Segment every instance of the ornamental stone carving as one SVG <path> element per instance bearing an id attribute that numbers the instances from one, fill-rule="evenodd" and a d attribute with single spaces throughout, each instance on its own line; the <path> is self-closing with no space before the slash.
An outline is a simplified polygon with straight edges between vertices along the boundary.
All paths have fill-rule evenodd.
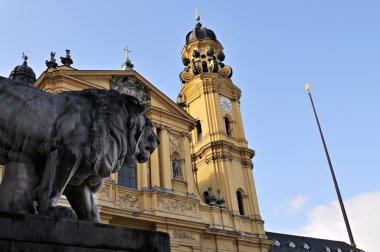
<path id="1" fill-rule="evenodd" d="M 183 149 L 182 145 L 181 136 L 179 135 L 171 134 L 169 135 L 170 143 L 170 152 L 173 153 L 175 152 L 183 154 Z"/>
<path id="2" fill-rule="evenodd" d="M 158 199 L 158 205 L 160 209 L 168 211 L 172 213 L 182 213 L 186 214 L 195 215 L 196 213 L 196 204 L 194 203 L 182 201 L 175 199 L 170 199 L 159 196 Z"/>
<path id="3" fill-rule="evenodd" d="M 203 73 L 216 73 L 222 77 L 231 78 L 233 73 L 232 68 L 228 66 L 223 63 L 225 56 L 223 52 L 219 47 L 217 48 L 207 47 L 209 48 L 198 49 L 194 49 L 191 54 L 187 55 L 183 55 L 182 61 L 185 67 L 183 71 L 180 74 L 180 80 L 184 83 L 191 81 L 194 77 Z"/>
<path id="4" fill-rule="evenodd" d="M 110 81 L 110 85 L 112 90 L 115 90 L 122 94 L 127 94 L 136 97 L 141 103 L 150 104 L 150 96 L 146 87 L 146 86 L 138 82 L 136 78 L 132 76 L 127 77 L 123 77 L 113 76 L 111 80 Z"/>
<path id="5" fill-rule="evenodd" d="M 215 161 L 220 160 L 218 159 L 232 161 L 232 155 L 228 153 L 222 152 L 215 154 L 210 157 L 206 158 L 205 161 L 207 165 L 210 161 Z"/>
<path id="6" fill-rule="evenodd" d="M 110 200 L 111 198 L 111 186 L 109 185 L 103 185 L 99 190 L 97 193 L 98 193 L 98 197 L 101 199 L 106 200 Z"/>
<path id="7" fill-rule="evenodd" d="M 241 161 L 242 166 L 245 167 L 250 167 L 252 170 L 253 166 L 253 162 L 249 159 L 245 159 Z"/>
<path id="8" fill-rule="evenodd" d="M 119 196 L 120 206 L 123 207 L 128 208 L 132 208 L 139 209 L 139 197 L 137 196 L 126 193 L 127 194 L 120 194 Z"/>
<path id="9" fill-rule="evenodd" d="M 174 230 L 172 235 L 174 239 L 190 240 L 192 241 L 197 239 L 193 236 L 193 234 L 192 233 L 184 231 L 176 230 Z"/>

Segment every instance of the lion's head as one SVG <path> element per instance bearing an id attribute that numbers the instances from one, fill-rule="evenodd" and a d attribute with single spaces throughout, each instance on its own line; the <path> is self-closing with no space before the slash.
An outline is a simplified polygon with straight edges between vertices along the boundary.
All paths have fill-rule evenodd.
<path id="1" fill-rule="evenodd" d="M 158 146 L 160 142 L 159 141 L 157 136 L 153 131 L 153 126 L 150 120 L 144 115 L 143 115 L 138 118 L 139 132 L 141 132 L 137 143 L 137 147 L 135 151 L 135 155 L 138 162 L 141 163 L 146 162 L 149 158 L 149 157 Z"/>
<path id="2" fill-rule="evenodd" d="M 134 164 L 137 160 L 137 162 L 142 163 L 146 162 L 151 154 L 156 149 L 159 144 L 158 136 L 153 132 L 153 127 L 151 121 L 146 117 L 144 113 L 141 113 L 135 120 L 131 126 L 129 133 L 128 144 L 128 152 L 124 160 L 124 164 Z"/>

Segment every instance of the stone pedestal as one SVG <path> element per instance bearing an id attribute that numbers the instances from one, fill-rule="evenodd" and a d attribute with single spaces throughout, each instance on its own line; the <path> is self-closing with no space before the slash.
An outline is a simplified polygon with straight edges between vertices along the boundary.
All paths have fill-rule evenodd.
<path id="1" fill-rule="evenodd" d="M 170 244 L 169 235 L 165 233 L 152 231 L 126 228 L 116 226 L 101 224 L 95 224 L 79 221 L 72 221 L 64 219 L 55 219 L 50 217 L 0 212 L 0 251 L 5 252 L 102 252 L 170 252 Z"/>

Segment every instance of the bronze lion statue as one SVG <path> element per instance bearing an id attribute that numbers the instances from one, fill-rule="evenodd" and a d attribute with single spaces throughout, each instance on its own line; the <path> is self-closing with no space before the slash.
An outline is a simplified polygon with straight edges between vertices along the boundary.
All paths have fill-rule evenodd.
<path id="1" fill-rule="evenodd" d="M 91 89 L 80 91 L 63 92 L 59 94 L 53 94 L 42 91 L 33 87 L 4 77 L 0 77 L 0 164 L 4 165 L 3 181 L 0 186 L 0 210 L 24 213 L 32 213 L 44 215 L 76 217 L 80 220 L 96 222 L 100 221 L 98 210 L 95 204 L 93 195 L 101 186 L 105 178 L 121 169 L 124 165 L 136 162 L 146 162 L 159 143 L 157 137 L 152 130 L 152 125 L 150 121 L 145 115 L 146 106 L 142 104 L 134 97 L 111 90 Z M 66 196 L 75 214 L 70 210 L 57 205 L 58 200 L 62 195 Z"/>

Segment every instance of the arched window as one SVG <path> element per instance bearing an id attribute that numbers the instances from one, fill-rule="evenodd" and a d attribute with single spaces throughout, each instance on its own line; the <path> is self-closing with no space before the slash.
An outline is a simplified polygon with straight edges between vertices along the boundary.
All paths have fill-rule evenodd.
<path id="1" fill-rule="evenodd" d="M 229 118 L 227 116 L 223 119 L 225 119 L 225 125 L 227 136 L 231 136 L 231 124 Z"/>
<path id="2" fill-rule="evenodd" d="M 132 164 L 134 165 L 128 165 L 122 168 L 118 173 L 118 184 L 124 187 L 135 189 L 137 189 L 137 173 L 136 164 Z"/>
<path id="3" fill-rule="evenodd" d="M 239 191 L 236 192 L 238 203 L 239 211 L 240 215 L 244 215 L 245 214 L 244 212 L 243 197 L 242 193 Z"/>
<path id="4" fill-rule="evenodd" d="M 197 120 L 196 123 L 197 139 L 198 142 L 202 141 L 202 128 L 201 124 L 199 120 Z"/>

